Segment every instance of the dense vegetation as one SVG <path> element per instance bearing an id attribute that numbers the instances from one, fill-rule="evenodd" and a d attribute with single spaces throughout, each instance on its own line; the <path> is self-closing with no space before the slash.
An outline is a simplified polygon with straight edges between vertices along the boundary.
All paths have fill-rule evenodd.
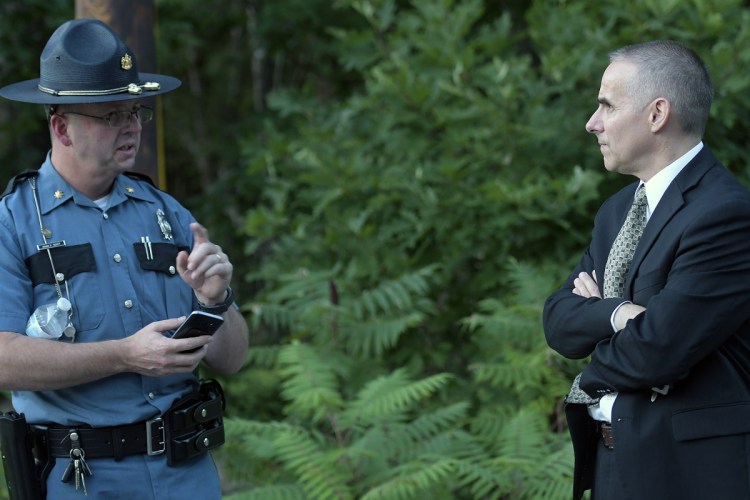
<path id="1" fill-rule="evenodd" d="M 184 87 L 163 100 L 169 190 L 185 201 L 232 257 L 237 267 L 236 290 L 252 327 L 253 345 L 247 368 L 223 382 L 229 396 L 228 443 L 217 455 L 230 499 L 358 498 L 569 498 L 573 458 L 560 402 L 580 364 L 562 359 L 546 347 L 539 322 L 544 297 L 560 283 L 587 243 L 594 212 L 606 195 L 630 180 L 604 173 L 596 143 L 582 127 L 595 106 L 600 77 L 610 49 L 659 37 L 684 41 L 705 57 L 717 90 L 706 143 L 745 184 L 750 184 L 745 138 L 750 110 L 750 9 L 740 0 L 525 1 L 453 0 L 223 0 L 220 5 L 192 0 L 157 0 L 160 71 L 183 78 Z M 36 76 L 38 55 L 51 29 L 72 14 L 71 1 L 34 0 L 0 5 L 0 84 Z M 48 141 L 39 110 L 0 103 L 0 145 L 3 178 L 40 162 Z"/>

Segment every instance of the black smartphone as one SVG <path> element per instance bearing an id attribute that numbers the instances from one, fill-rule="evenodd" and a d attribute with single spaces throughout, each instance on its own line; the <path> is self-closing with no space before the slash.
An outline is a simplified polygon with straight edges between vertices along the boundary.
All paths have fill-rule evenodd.
<path id="1" fill-rule="evenodd" d="M 205 335 L 212 335 L 220 328 L 224 321 L 222 316 L 201 311 L 193 311 L 179 327 L 175 331 L 172 335 L 174 339 L 195 337 Z"/>

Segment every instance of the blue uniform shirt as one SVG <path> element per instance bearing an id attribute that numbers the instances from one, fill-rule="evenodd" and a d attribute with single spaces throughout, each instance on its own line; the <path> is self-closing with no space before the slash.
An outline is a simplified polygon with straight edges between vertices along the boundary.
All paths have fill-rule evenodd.
<path id="1" fill-rule="evenodd" d="M 48 155 L 36 178 L 39 209 L 48 244 L 66 243 L 51 250 L 56 273 L 64 272 L 66 280 L 60 291 L 72 304 L 72 321 L 76 331 L 75 342 L 88 342 L 126 338 L 151 322 L 186 315 L 198 307 L 193 290 L 177 274 L 174 258 L 180 249 L 189 250 L 194 242 L 189 226 L 194 217 L 173 198 L 144 181 L 121 175 L 116 179 L 106 211 L 70 186 L 55 170 Z M 116 426 L 145 420 L 163 414 L 175 400 L 198 387 L 194 374 L 152 377 L 131 373 L 122 373 L 89 383 L 63 389 L 39 392 L 17 391 L 13 392 L 13 406 L 32 423 L 49 422 L 64 425 Z M 30 180 L 24 180 L 0 202 L 0 284 L 0 330 L 25 334 L 28 318 L 38 306 L 57 302 L 58 296 L 47 251 L 37 249 L 44 243 Z M 164 457 L 133 458 L 119 463 L 132 462 L 168 469 Z M 216 478 L 209 479 L 203 474 L 194 474 L 195 480 L 179 483 L 218 483 Z M 90 494 L 96 482 L 102 482 L 92 459 L 90 463 L 95 474 L 87 483 Z M 195 461 L 209 466 L 215 477 L 216 473 L 211 459 Z M 197 490 L 188 484 L 184 492 L 194 496 Z M 48 342 L 71 342 L 63 337 Z M 48 482 L 60 483 L 58 476 Z M 64 460 L 59 459 L 54 474 Z"/>

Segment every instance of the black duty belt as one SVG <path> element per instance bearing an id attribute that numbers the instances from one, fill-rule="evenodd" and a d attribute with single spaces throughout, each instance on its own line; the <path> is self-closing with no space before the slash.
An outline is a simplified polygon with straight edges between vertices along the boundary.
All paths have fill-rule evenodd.
<path id="1" fill-rule="evenodd" d="M 166 438 L 163 418 L 158 418 L 134 424 L 115 427 L 96 428 L 76 427 L 49 427 L 35 426 L 35 430 L 46 430 L 48 449 L 51 456 L 58 457 L 68 457 L 71 449 L 70 433 L 74 431 L 78 434 L 81 446 L 85 450 L 86 458 L 114 458 L 119 460 L 128 455 L 140 454 L 157 455 L 166 452 Z"/>
<path id="2" fill-rule="evenodd" d="M 69 457 L 71 452 L 71 436 L 76 433 L 77 442 L 85 453 L 85 458 L 113 458 L 120 461 L 125 456 L 138 454 L 159 455 L 166 452 L 169 465 L 174 465 L 208 450 L 215 448 L 224 443 L 224 432 L 222 415 L 224 407 L 224 397 L 220 385 L 214 380 L 201 381 L 200 389 L 181 398 L 161 417 L 122 426 L 95 428 L 84 426 L 32 425 L 33 433 L 43 433 L 50 457 Z"/>

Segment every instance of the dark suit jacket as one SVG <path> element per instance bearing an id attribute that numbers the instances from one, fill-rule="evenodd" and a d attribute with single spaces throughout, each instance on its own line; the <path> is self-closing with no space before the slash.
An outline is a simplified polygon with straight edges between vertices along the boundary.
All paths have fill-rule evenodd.
<path id="1" fill-rule="evenodd" d="M 627 499 L 750 499 L 750 195 L 705 147 L 671 183 L 651 217 L 639 242 L 625 287 L 625 298 L 648 309 L 614 335 L 609 318 L 621 299 L 584 298 L 571 293 L 574 279 L 582 270 L 602 278 L 609 250 L 632 202 L 637 182 L 608 199 L 597 214 L 590 246 L 565 284 L 545 301 L 544 328 L 548 344 L 563 356 L 575 359 L 592 357 L 581 378 L 581 388 L 593 397 L 617 390 L 612 416 L 617 466 L 623 481 L 619 486 Z M 568 405 L 566 411 L 576 458 L 574 492 L 576 500 L 591 484 L 596 448 L 596 427 L 583 405 Z M 669 393 L 651 402 L 651 386 L 673 385 Z"/>

